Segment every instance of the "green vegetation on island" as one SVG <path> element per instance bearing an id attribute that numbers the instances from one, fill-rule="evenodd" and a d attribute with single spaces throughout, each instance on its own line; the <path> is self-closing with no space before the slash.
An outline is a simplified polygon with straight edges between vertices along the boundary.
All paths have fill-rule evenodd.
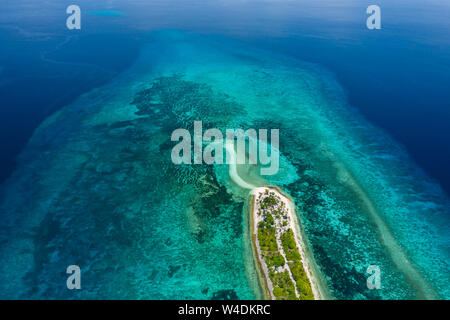
<path id="1" fill-rule="evenodd" d="M 301 300 L 314 300 L 314 296 L 312 290 L 311 285 L 302 264 L 300 255 L 297 247 L 295 241 L 293 231 L 289 229 L 281 235 L 281 239 L 284 252 L 288 261 L 288 264 L 295 281 L 296 281 L 297 291 L 299 292 Z"/>
<path id="2" fill-rule="evenodd" d="M 258 224 L 258 239 L 261 251 L 262 258 L 264 260 L 269 271 L 269 277 L 272 283 L 274 296 L 279 300 L 296 300 L 294 285 L 291 280 L 287 272 L 277 273 L 276 269 L 285 265 L 285 260 L 278 250 L 278 246 L 276 241 L 275 228 L 272 215 L 268 214 L 265 219 Z"/>
<path id="3" fill-rule="evenodd" d="M 298 300 L 297 296 L 296 296 L 294 284 L 293 284 L 287 271 L 277 273 L 273 271 L 269 271 L 269 276 L 272 282 L 273 286 L 273 294 L 277 300 Z"/>
<path id="4" fill-rule="evenodd" d="M 278 300 L 313 300 L 314 296 L 309 278 L 305 271 L 299 249 L 296 242 L 290 213 L 290 209 L 281 197 L 283 196 L 267 188 L 256 196 L 255 210 L 256 214 L 255 218 L 257 222 L 257 242 L 259 246 L 261 262 L 267 267 L 267 272 L 265 275 L 271 283 L 272 289 L 272 296 Z"/>

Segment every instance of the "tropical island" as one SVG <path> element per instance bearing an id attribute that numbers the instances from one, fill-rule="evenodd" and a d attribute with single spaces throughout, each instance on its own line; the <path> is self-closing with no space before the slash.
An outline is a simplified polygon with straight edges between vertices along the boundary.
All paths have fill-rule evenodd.
<path id="1" fill-rule="evenodd" d="M 234 143 L 230 142 L 225 144 L 225 149 L 231 159 L 228 170 L 229 175 L 232 181 L 242 188 L 250 190 L 249 197 L 249 218 L 250 234 L 254 256 L 260 278 L 260 282 L 266 299 L 281 300 L 318 300 L 322 298 L 318 285 L 314 278 L 306 256 L 306 244 L 301 237 L 300 230 L 296 216 L 295 205 L 289 197 L 277 186 L 258 186 L 249 181 L 244 180 L 238 173 L 237 156 Z"/>
<path id="2" fill-rule="evenodd" d="M 295 212 L 288 198 L 276 187 L 260 187 L 252 190 L 251 197 L 251 236 L 258 266 L 268 298 L 280 300 L 310 300 L 321 299 L 306 259 L 304 247 L 299 239 L 294 216 Z"/>

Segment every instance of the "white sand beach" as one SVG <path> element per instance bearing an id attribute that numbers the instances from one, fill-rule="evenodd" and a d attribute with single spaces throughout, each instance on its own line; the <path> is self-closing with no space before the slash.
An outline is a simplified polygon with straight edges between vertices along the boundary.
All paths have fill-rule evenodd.
<path id="1" fill-rule="evenodd" d="M 290 199 L 286 196 L 277 187 L 258 187 L 243 180 L 239 175 L 237 171 L 236 159 L 237 155 L 233 143 L 227 142 L 225 145 L 226 152 L 228 152 L 232 160 L 229 165 L 229 175 L 232 181 L 244 189 L 249 189 L 252 198 L 251 209 L 252 241 L 254 241 L 259 266 L 264 277 L 267 288 L 271 299 L 275 299 L 273 292 L 273 287 L 270 281 L 266 264 L 261 257 L 261 250 L 257 238 L 257 227 L 259 222 L 263 220 L 263 217 L 257 214 L 259 208 L 257 199 L 265 196 L 267 190 L 276 194 L 282 202 L 287 214 L 287 226 L 277 225 L 277 230 L 276 235 L 278 247 L 283 258 L 287 259 L 282 248 L 280 237 L 281 233 L 289 229 L 293 230 L 295 242 L 301 256 L 303 266 L 310 282 L 315 301 L 322 299 L 317 283 L 314 278 L 308 261 L 309 259 L 306 254 L 305 246 L 298 225 L 299 222 L 296 216 L 295 206 Z M 294 284 L 295 282 L 292 275 L 289 271 L 290 278 Z M 289 270 L 286 266 L 279 271 Z M 296 288 L 296 295 L 299 296 Z"/>

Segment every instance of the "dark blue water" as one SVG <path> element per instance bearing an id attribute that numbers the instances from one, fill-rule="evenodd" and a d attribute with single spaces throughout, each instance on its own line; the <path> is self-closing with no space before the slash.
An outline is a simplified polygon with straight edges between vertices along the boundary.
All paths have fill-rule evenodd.
<path id="1" fill-rule="evenodd" d="M 450 194 L 450 147 L 450 90 L 450 38 L 449 5 L 443 1 L 401 1 L 395 4 L 385 1 L 376 1 L 382 10 L 382 30 L 370 31 L 365 26 L 365 9 L 370 2 L 362 1 L 347 1 L 337 4 L 333 1 L 309 1 L 301 0 L 289 2 L 253 1 L 243 3 L 236 1 L 213 3 L 201 0 L 183 1 L 154 1 L 147 3 L 136 1 L 116 2 L 112 8 L 106 1 L 77 1 L 82 9 L 82 31 L 69 31 L 65 27 L 67 1 L 55 1 L 43 4 L 31 0 L 9 1 L 0 4 L 0 102 L 0 142 L 2 146 L 2 157 L 0 161 L 0 180 L 7 178 L 14 168 L 15 159 L 36 127 L 49 115 L 81 94 L 107 81 L 131 64 L 150 31 L 163 28 L 185 29 L 197 32 L 222 34 L 325 66 L 334 73 L 347 92 L 350 103 L 374 124 L 383 128 L 405 147 L 418 164 Z M 89 15 L 90 10 L 115 10 L 125 15 Z"/>
<path id="2" fill-rule="evenodd" d="M 34 1 L 10 2 L 2 2 L 0 24 L 0 41 L 1 45 L 0 58 L 0 96 L 1 100 L 0 117 L 0 142 L 2 146 L 2 157 L 0 161 L 0 181 L 6 179 L 14 169 L 15 159 L 30 137 L 33 131 L 45 118 L 83 93 L 106 82 L 131 64 L 138 54 L 139 45 L 134 37 L 108 32 L 69 32 L 65 28 L 65 8 L 63 3 L 53 6 L 42 6 Z M 37 17 L 29 18 L 33 13 L 37 13 Z M 23 8 L 21 4 L 30 4 Z"/>

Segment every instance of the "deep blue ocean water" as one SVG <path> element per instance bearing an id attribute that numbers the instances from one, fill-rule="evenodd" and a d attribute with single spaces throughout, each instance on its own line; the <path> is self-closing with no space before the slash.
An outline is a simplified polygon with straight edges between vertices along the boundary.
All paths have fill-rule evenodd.
<path id="1" fill-rule="evenodd" d="M 449 5 L 440 1 L 379 2 L 382 12 L 382 30 L 370 31 L 365 26 L 367 2 L 302 1 L 164 1 L 140 2 L 78 1 L 82 11 L 82 30 L 70 31 L 65 28 L 65 7 L 72 3 L 56 1 L 43 5 L 34 1 L 8 1 L 0 6 L 0 54 L 1 140 L 3 148 L 0 177 L 4 182 L 15 169 L 15 160 L 37 127 L 52 114 L 74 101 L 74 106 L 62 112 L 60 124 L 51 117 L 22 156 L 23 167 L 8 182 L 2 204 L 8 223 L 22 218 L 10 216 L 21 211 L 21 197 L 11 197 L 15 189 L 35 181 L 44 185 L 30 187 L 30 202 L 37 211 L 27 215 L 26 228 L 38 224 L 38 231 L 31 227 L 34 250 L 34 265 L 26 275 L 30 284 L 19 297 L 71 297 L 66 291 L 55 293 L 51 275 L 70 258 L 79 255 L 92 271 L 91 276 L 98 286 L 93 286 L 77 297 L 166 298 L 219 297 L 237 294 L 239 298 L 259 297 L 252 290 L 253 273 L 245 274 L 241 256 L 246 249 L 240 231 L 242 222 L 236 218 L 242 208 L 227 195 L 200 201 L 186 209 L 185 203 L 192 201 L 189 184 L 182 187 L 164 185 L 162 171 L 156 170 L 160 160 L 149 159 L 153 166 L 128 178 L 141 189 L 124 195 L 122 202 L 108 198 L 113 182 L 102 176 L 116 171 L 107 165 L 108 156 L 85 147 L 81 136 L 71 137 L 84 120 L 102 108 L 109 95 L 129 96 L 120 92 L 120 83 L 127 84 L 127 67 L 162 67 L 165 57 L 157 50 L 166 49 L 167 59 L 187 63 L 205 55 L 205 68 L 217 66 L 213 57 L 207 65 L 208 50 L 227 61 L 230 52 L 242 50 L 233 40 L 249 46 L 249 58 L 260 52 L 274 62 L 278 54 L 296 60 L 315 63 L 319 74 L 335 77 L 347 97 L 336 94 L 336 105 L 348 103 L 371 123 L 404 147 L 410 158 L 399 157 L 395 146 L 391 155 L 384 153 L 391 147 L 386 137 L 360 137 L 376 160 L 362 157 L 359 164 L 342 148 L 355 146 L 330 140 L 327 147 L 339 154 L 380 211 L 409 255 L 424 269 L 429 266 L 445 271 L 444 253 L 448 254 L 447 209 L 438 205 L 449 203 L 439 197 L 438 183 L 450 194 L 450 133 L 449 74 L 450 68 Z M 357 191 L 333 186 L 332 172 L 320 158 L 315 165 L 323 170 L 323 177 L 306 176 L 296 182 L 279 180 L 307 214 L 303 217 L 315 255 L 326 276 L 334 276 L 333 295 L 339 298 L 380 298 L 348 283 L 348 279 L 360 280 L 364 261 L 376 258 L 387 268 L 393 268 L 381 246 L 374 240 L 372 247 L 357 246 L 363 235 L 376 240 L 370 214 L 358 216 L 358 205 L 346 208 L 345 204 Z M 44 176 L 52 167 L 43 161 L 56 150 L 63 150 L 66 146 L 93 153 L 95 160 L 77 173 L 77 181 L 54 201 L 51 192 L 71 174 L 70 167 L 62 168 L 55 155 L 53 176 Z M 16 232 L 10 223 L 0 239 L 5 248 L 2 258 L 20 266 L 28 257 L 10 259 L 16 247 L 28 253 L 28 232 Z M 415 297 L 404 280 L 400 281 L 394 267 L 387 285 L 391 290 L 382 294 L 382 298 Z M 101 126 L 87 136 L 106 148 L 109 136 L 120 133 L 124 124 L 118 124 L 105 134 Z M 401 165 L 381 168 L 372 161 L 391 166 L 397 158 L 407 168 L 411 168 L 411 177 L 423 177 L 422 170 L 437 183 L 413 183 Z M 174 29 L 207 36 L 205 43 L 193 37 L 163 32 L 155 37 L 153 32 L 161 29 Z M 108 147 L 122 158 L 122 164 L 129 166 L 126 154 L 136 149 L 115 144 Z M 215 260 L 204 259 L 209 250 L 221 252 L 225 245 L 237 249 Z M 155 269 L 150 269 L 138 248 L 155 248 L 148 255 L 157 261 Z M 107 291 L 114 270 L 121 276 L 113 279 L 126 291 Z M 177 201 L 168 204 L 157 192 L 166 188 Z M 310 147 L 307 141 L 285 151 L 292 155 Z M 339 119 L 341 125 L 347 121 L 351 130 L 359 131 L 356 114 L 354 119 Z M 147 193 L 155 200 L 144 208 L 135 208 Z M 392 171 L 392 183 L 377 177 L 375 172 Z M 153 213 L 160 211 L 174 215 L 169 224 Z M 124 269 L 120 262 L 130 257 L 136 258 L 136 265 Z M 77 243 L 77 228 L 65 229 L 73 222 L 87 238 Z M 66 159 L 75 169 L 85 155 Z M 409 233 L 415 224 L 423 236 L 415 240 Z M 444 297 L 449 291 L 442 286 L 449 274 L 442 274 L 440 292 Z M 169 77 L 166 82 L 182 89 L 185 84 Z M 122 171 L 113 176 L 127 190 Z M 147 188 L 139 182 L 154 179 L 155 186 Z M 286 123 L 288 133 L 295 137 L 295 126 Z M 364 170 L 374 170 L 374 177 L 364 178 Z M 220 215 L 208 210 L 213 205 L 220 206 Z M 177 228 L 183 231 L 168 238 L 166 234 Z M 185 210 L 187 219 L 179 221 L 177 214 Z M 273 79 L 283 79 L 275 66 Z M 383 190 L 370 189 L 370 179 Z M 40 207 L 44 212 L 44 222 L 38 222 Z M 139 135 L 133 132 L 128 139 L 139 141 Z M 208 270 L 220 270 L 217 274 L 205 272 L 201 260 Z M 161 275 L 157 270 L 168 268 L 168 276 Z M 367 135 L 380 133 L 367 126 Z M 15 234 L 14 242 L 8 243 L 8 233 Z M 332 261 L 333 255 L 351 261 Z M 169 251 L 185 241 L 175 254 Z M 346 230 L 349 226 L 356 228 L 350 236 Z M 103 233 L 111 242 L 111 247 L 104 242 Z M 302 167 L 308 159 L 301 159 L 297 166 Z M 117 215 L 108 226 L 111 212 Z M 424 253 L 428 244 L 437 246 Z M 113 267 L 106 265 L 106 261 L 118 263 Z M 150 57 L 149 63 L 135 62 Z M 419 243 L 423 251 L 412 250 Z M 433 273 L 427 280 L 441 277 Z M 165 285 L 163 290 L 150 284 Z M 193 48 L 182 45 L 189 40 Z M 36 203 L 35 199 L 46 199 L 44 203 Z M 130 278 L 140 283 L 127 284 Z M 132 215 L 137 210 L 145 216 Z M 352 260 L 356 254 L 365 258 Z M 98 92 L 92 89 L 107 85 Z M 322 185 L 328 178 L 331 186 Z M 45 215 L 46 205 L 52 214 Z M 77 222 L 78 211 L 84 213 Z M 58 261 L 54 266 L 46 260 Z M 305 94 L 305 99 L 315 99 Z"/>
<path id="2" fill-rule="evenodd" d="M 3 150 L 0 171 L 1 181 L 9 176 L 14 167 L 14 160 L 35 128 L 44 118 L 82 93 L 106 81 L 129 65 L 137 56 L 139 45 L 149 31 L 164 28 L 173 28 L 204 33 L 224 34 L 269 49 L 323 65 L 334 73 L 347 92 L 350 103 L 373 123 L 383 128 L 404 146 L 421 167 L 450 194 L 450 147 L 450 102 L 449 81 L 450 61 L 450 39 L 449 4 L 444 1 L 377 1 L 382 10 L 382 31 L 369 31 L 365 26 L 367 1 L 308 1 L 300 0 L 283 2 L 263 1 L 185 1 L 117 2 L 109 7 L 105 1 L 78 1 L 82 11 L 82 31 L 69 31 L 65 29 L 65 1 L 55 1 L 42 5 L 33 0 L 10 1 L 2 1 L 0 16 L 0 36 L 2 47 L 0 54 L 1 140 Z M 109 9 L 114 15 L 102 14 L 96 16 L 88 13 Z M 126 16 L 118 16 L 118 11 Z"/>

